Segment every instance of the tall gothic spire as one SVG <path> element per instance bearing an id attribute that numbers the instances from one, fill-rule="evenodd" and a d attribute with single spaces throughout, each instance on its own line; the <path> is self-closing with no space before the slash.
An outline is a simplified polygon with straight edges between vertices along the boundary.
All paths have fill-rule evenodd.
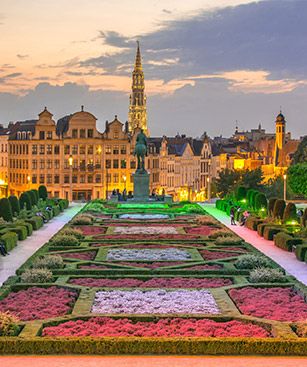
<path id="1" fill-rule="evenodd" d="M 129 113 L 128 118 L 129 132 L 133 133 L 136 128 L 143 129 L 144 133 L 148 135 L 147 120 L 146 101 L 146 97 L 144 92 L 145 88 L 144 79 L 144 75 L 142 67 L 142 63 L 139 43 L 137 40 L 137 49 L 134 69 L 132 73 L 132 92 L 130 96 L 130 100 Z"/>

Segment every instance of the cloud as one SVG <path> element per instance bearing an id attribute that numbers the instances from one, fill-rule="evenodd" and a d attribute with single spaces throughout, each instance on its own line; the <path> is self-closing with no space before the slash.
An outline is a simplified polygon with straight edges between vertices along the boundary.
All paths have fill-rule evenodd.
<path id="1" fill-rule="evenodd" d="M 13 73 L 5 75 L 1 77 L 0 78 L 0 83 L 4 83 L 11 79 L 16 78 L 22 76 L 22 73 L 16 72 L 17 73 Z"/>
<path id="2" fill-rule="evenodd" d="M 29 55 L 25 54 L 18 54 L 16 55 L 18 59 L 19 58 L 21 60 L 23 60 L 29 57 Z"/>
<path id="3" fill-rule="evenodd" d="M 102 39 L 105 44 L 118 48 L 125 48 L 130 47 L 135 46 L 135 41 L 128 37 L 126 37 L 114 31 L 102 31 L 100 30 L 98 35 L 97 37 L 98 39 Z"/>
<path id="4" fill-rule="evenodd" d="M 172 11 L 167 9 L 162 9 L 162 12 L 168 14 L 172 14 Z"/>

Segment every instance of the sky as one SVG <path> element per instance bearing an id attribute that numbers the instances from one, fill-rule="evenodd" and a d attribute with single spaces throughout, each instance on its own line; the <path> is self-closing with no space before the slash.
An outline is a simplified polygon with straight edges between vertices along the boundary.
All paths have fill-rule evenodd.
<path id="1" fill-rule="evenodd" d="M 99 130 L 103 130 L 106 120 L 112 121 L 115 114 L 123 122 L 127 121 L 131 80 L 136 48 L 136 40 L 140 41 L 147 98 L 148 124 L 152 136 L 173 135 L 177 132 L 191 136 L 200 136 L 206 131 L 210 136 L 231 135 L 237 123 L 241 131 L 257 127 L 259 123 L 269 131 L 274 131 L 274 121 L 281 108 L 286 118 L 288 130 L 296 137 L 307 134 L 307 0 L 145 0 L 0 0 L 0 44 L 1 48 L 0 67 L 0 123 L 5 125 L 10 121 L 33 119 L 47 106 L 55 120 L 80 110 L 81 105 L 97 117 Z"/>

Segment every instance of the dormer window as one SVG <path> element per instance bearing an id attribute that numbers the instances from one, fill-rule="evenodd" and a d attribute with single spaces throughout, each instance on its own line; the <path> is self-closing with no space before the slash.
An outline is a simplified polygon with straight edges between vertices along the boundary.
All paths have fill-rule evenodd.
<path id="1" fill-rule="evenodd" d="M 26 131 L 22 132 L 22 140 L 26 140 L 26 132 L 24 132 Z"/>
<path id="2" fill-rule="evenodd" d="M 39 134 L 39 138 L 40 140 L 44 140 L 45 138 L 45 132 L 44 131 L 40 131 Z"/>
<path id="3" fill-rule="evenodd" d="M 21 132 L 17 132 L 17 140 L 21 140 Z"/>
<path id="4" fill-rule="evenodd" d="M 47 131 L 47 139 L 52 139 L 52 131 Z"/>
<path id="5" fill-rule="evenodd" d="M 27 133 L 27 138 L 29 141 L 32 137 L 32 134 L 29 130 Z"/>
<path id="6" fill-rule="evenodd" d="M 115 130 L 114 133 L 113 137 L 114 139 L 118 139 L 119 138 L 119 134 L 118 130 Z"/>

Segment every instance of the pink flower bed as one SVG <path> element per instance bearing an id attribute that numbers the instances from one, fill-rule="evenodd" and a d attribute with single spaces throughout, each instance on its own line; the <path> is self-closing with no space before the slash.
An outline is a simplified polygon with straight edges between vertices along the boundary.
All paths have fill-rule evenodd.
<path id="1" fill-rule="evenodd" d="M 134 278 L 113 279 L 103 278 L 81 278 L 71 279 L 69 283 L 89 287 L 107 287 L 118 288 L 116 287 L 125 288 L 131 287 L 150 288 L 214 288 L 226 286 L 232 284 L 232 281 L 230 279 L 222 278 L 189 278 L 178 277 L 174 278 L 152 278 L 148 280 L 142 280 Z"/>
<path id="2" fill-rule="evenodd" d="M 247 252 L 249 251 L 245 248 L 241 247 L 223 247 L 219 249 L 223 250 L 232 251 L 243 252 Z"/>
<path id="3" fill-rule="evenodd" d="M 108 226 L 121 227 L 133 227 L 137 226 L 138 227 L 142 227 L 146 228 L 148 225 L 145 223 L 149 220 L 145 220 L 147 221 L 143 223 L 142 222 L 138 220 L 139 221 L 134 221 L 138 223 L 120 222 L 114 222 L 108 223 Z M 166 221 L 160 222 L 160 219 L 159 222 L 154 223 L 150 222 L 150 227 L 182 227 L 182 224 L 173 222 L 164 222 Z"/>
<path id="4" fill-rule="evenodd" d="M 77 268 L 82 269 L 94 269 L 92 270 L 98 269 L 99 271 L 99 269 L 103 270 L 110 269 L 112 268 L 102 265 L 91 264 L 89 265 L 81 265 Z"/>
<path id="5" fill-rule="evenodd" d="M 214 232 L 215 229 L 209 226 L 202 226 L 198 227 L 186 227 L 184 228 L 187 233 L 190 234 L 199 234 L 197 235 L 207 236 L 213 232 Z"/>
<path id="6" fill-rule="evenodd" d="M 85 252 L 81 252 L 65 253 L 63 253 L 58 254 L 64 258 L 69 258 L 81 260 L 94 260 L 95 256 L 96 256 L 96 252 L 94 251 L 89 251 Z"/>
<path id="7" fill-rule="evenodd" d="M 257 325 L 234 320 L 225 322 L 217 322 L 213 320 L 205 319 L 182 319 L 184 318 L 161 319 L 156 322 L 152 321 L 142 321 L 134 322 L 126 318 L 122 319 L 114 319 L 107 317 L 95 317 L 88 320 L 76 320 L 65 322 L 59 325 L 44 328 L 42 336 L 57 337 L 82 337 L 86 336 L 99 337 L 109 336 L 112 337 L 126 337 L 130 336 L 135 337 L 251 337 L 262 338 L 270 336 L 269 332 Z"/>
<path id="8" fill-rule="evenodd" d="M 48 288 L 31 287 L 25 290 L 21 290 L 17 292 L 11 292 L 7 297 L 0 301 L 0 311 L 4 312 L 8 311 L 19 317 L 21 320 L 26 321 L 50 318 L 64 315 L 70 312 L 77 297 L 77 292 L 65 289 L 60 287 L 53 286 Z"/>
<path id="9" fill-rule="evenodd" d="M 180 269 L 187 270 L 217 270 L 222 268 L 222 266 L 220 265 L 215 264 L 213 265 L 206 264 L 202 265 L 197 265 L 190 267 L 185 267 Z"/>
<path id="10" fill-rule="evenodd" d="M 86 236 L 90 236 L 99 234 L 103 234 L 106 233 L 107 229 L 106 227 L 98 226 L 87 225 L 84 225 L 80 226 L 75 227 L 83 232 L 82 233 Z"/>
<path id="11" fill-rule="evenodd" d="M 179 247 L 177 248 L 186 247 L 197 247 L 202 248 L 206 246 L 205 244 L 189 244 L 191 243 L 185 244 L 181 244 L 183 245 L 164 243 L 166 244 L 155 244 L 137 243 L 135 244 L 123 244 L 122 243 L 121 248 L 156 248 Z M 94 243 L 89 246 L 94 247 L 107 247 L 114 246 L 114 244 L 110 243 Z"/>
<path id="12" fill-rule="evenodd" d="M 211 260 L 222 259 L 230 257 L 239 256 L 240 254 L 241 253 L 229 252 L 223 252 L 215 251 L 203 250 L 199 252 L 201 253 L 201 254 L 205 260 Z"/>
<path id="13" fill-rule="evenodd" d="M 94 240 L 104 240 L 108 239 L 115 240 L 149 240 L 147 239 L 156 240 L 186 240 L 188 235 L 184 234 L 163 234 L 147 235 L 145 236 L 141 234 L 133 235 L 129 235 L 115 234 L 113 235 L 101 235 L 93 236 Z M 190 235 L 188 238 L 189 240 L 191 239 L 195 240 L 200 238 L 196 235 Z"/>
<path id="14" fill-rule="evenodd" d="M 228 292 L 242 313 L 247 315 L 280 321 L 301 321 L 307 319 L 307 305 L 302 296 L 297 293 L 291 288 L 283 288 L 279 287 L 271 288 L 260 288 L 247 287 L 240 289 L 233 289 Z"/>
<path id="15" fill-rule="evenodd" d="M 173 261 L 155 262 L 126 262 L 120 261 L 122 262 L 114 262 L 114 264 L 119 265 L 125 265 L 129 266 L 145 268 L 154 269 L 162 267 L 179 265 L 187 263 L 185 262 Z"/>

